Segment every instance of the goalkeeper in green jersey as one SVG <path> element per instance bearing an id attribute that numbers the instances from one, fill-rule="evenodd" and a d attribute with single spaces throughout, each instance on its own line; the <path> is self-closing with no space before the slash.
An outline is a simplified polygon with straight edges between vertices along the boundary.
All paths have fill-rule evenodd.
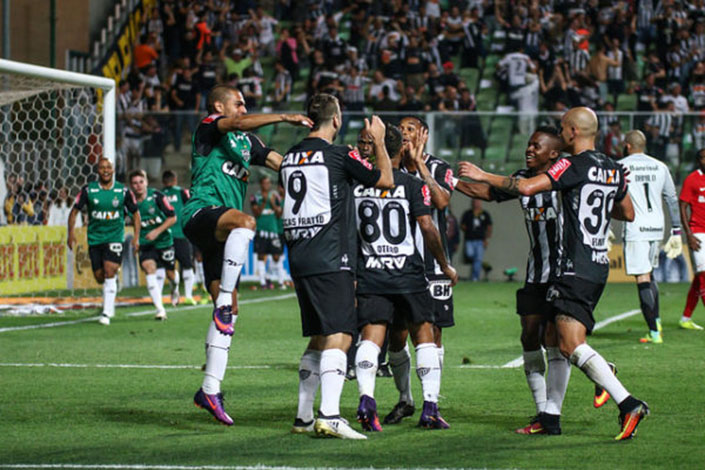
<path id="1" fill-rule="evenodd" d="M 88 218 L 87 234 L 91 264 L 95 279 L 98 283 L 103 285 L 103 307 L 99 322 L 104 325 L 108 325 L 115 312 L 115 299 L 117 291 L 117 272 L 122 261 L 124 237 L 125 209 L 132 214 L 134 225 L 133 245 L 136 251 L 139 245 L 140 219 L 134 194 L 122 184 L 113 180 L 114 171 L 113 164 L 106 158 L 101 158 L 98 163 L 98 181 L 89 183 L 83 187 L 77 196 L 68 221 L 68 246 L 72 251 L 76 244 L 74 229 L 76 218 L 83 209 L 87 210 Z"/>
<path id="2" fill-rule="evenodd" d="M 167 315 L 162 302 L 162 288 L 157 279 L 157 267 L 166 269 L 166 276 L 171 284 L 171 304 L 175 306 L 179 303 L 179 276 L 175 268 L 175 255 L 173 237 L 170 229 L 177 221 L 176 213 L 164 194 L 152 188 L 148 188 L 148 179 L 145 170 L 138 169 L 130 172 L 129 177 L 130 188 L 135 193 L 141 220 L 141 229 L 139 243 L 139 255 L 140 265 L 145 273 L 147 286 L 150 296 L 157 311 L 154 319 L 165 320 Z"/>
<path id="3" fill-rule="evenodd" d="M 192 136 L 192 178 L 191 197 L 183 208 L 182 226 L 185 236 L 202 252 L 206 282 L 215 304 L 206 340 L 206 364 L 203 385 L 194 398 L 195 405 L 208 410 L 219 421 L 230 426 L 234 423 L 224 410 L 220 388 L 227 364 L 228 353 L 238 312 L 236 286 L 249 249 L 256 225 L 253 217 L 242 212 L 246 194 L 251 165 L 265 166 L 275 171 L 279 170 L 283 156 L 264 145 L 258 137 L 248 132 L 263 126 L 281 122 L 310 127 L 312 122 L 303 115 L 269 114 L 247 115 L 243 94 L 235 88 L 220 84 L 210 91 L 207 101 L 209 115 L 201 121 Z"/>

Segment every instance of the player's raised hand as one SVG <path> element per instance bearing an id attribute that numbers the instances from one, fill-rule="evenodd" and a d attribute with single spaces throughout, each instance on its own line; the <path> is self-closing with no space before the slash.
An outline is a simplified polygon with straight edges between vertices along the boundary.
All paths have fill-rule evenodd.
<path id="1" fill-rule="evenodd" d="M 311 128 L 313 127 L 313 121 L 305 115 L 299 114 L 283 114 L 283 121 L 293 125 L 301 126 Z"/>
<path id="2" fill-rule="evenodd" d="M 476 181 L 481 181 L 484 171 L 472 163 L 467 161 L 463 161 L 459 163 L 459 175 Z"/>
<path id="3" fill-rule="evenodd" d="M 371 120 L 365 119 L 365 131 L 372 137 L 375 142 L 383 142 L 384 140 L 386 127 L 382 120 L 377 115 L 373 115 Z"/>
<path id="4" fill-rule="evenodd" d="M 451 265 L 447 265 L 446 267 L 442 269 L 444 274 L 450 279 L 451 283 L 451 287 L 456 285 L 458 281 L 458 275 L 456 271 Z"/>
<path id="5" fill-rule="evenodd" d="M 424 163 L 423 158 L 425 146 L 428 140 L 428 130 L 424 128 L 420 128 L 417 132 L 413 142 L 409 142 L 409 149 L 410 155 L 412 159 L 418 166 Z"/>
<path id="6" fill-rule="evenodd" d="M 157 237 L 159 234 L 156 233 L 156 230 L 152 230 L 154 231 L 151 231 L 145 235 L 145 239 L 149 241 L 154 241 Z"/>

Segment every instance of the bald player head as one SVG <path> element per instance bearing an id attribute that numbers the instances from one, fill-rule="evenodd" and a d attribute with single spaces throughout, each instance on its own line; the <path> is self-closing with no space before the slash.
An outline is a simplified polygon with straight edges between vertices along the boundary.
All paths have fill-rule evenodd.
<path id="1" fill-rule="evenodd" d="M 625 156 L 637 153 L 643 153 L 646 148 L 646 138 L 644 134 L 639 130 L 632 130 L 627 132 L 625 136 Z"/>
<path id="2" fill-rule="evenodd" d="M 572 154 L 576 154 L 586 150 L 594 149 L 594 141 L 598 131 L 598 120 L 594 111 L 586 107 L 577 107 L 571 109 L 562 116 L 561 123 L 562 130 L 561 135 L 565 144 L 565 150 Z"/>

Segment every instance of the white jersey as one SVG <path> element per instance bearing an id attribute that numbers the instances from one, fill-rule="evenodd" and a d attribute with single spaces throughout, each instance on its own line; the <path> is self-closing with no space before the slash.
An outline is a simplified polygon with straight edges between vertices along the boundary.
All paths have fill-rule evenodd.
<path id="1" fill-rule="evenodd" d="M 504 56 L 499 63 L 499 66 L 507 70 L 509 85 L 513 87 L 518 86 L 524 86 L 526 83 L 526 79 L 527 69 L 529 68 L 530 60 L 528 55 L 518 52 L 510 53 Z"/>
<path id="2" fill-rule="evenodd" d="M 638 241 L 663 240 L 665 220 L 663 209 L 663 199 L 667 203 L 673 226 L 678 228 L 680 224 L 678 212 L 678 201 L 673 181 L 667 166 L 663 163 L 643 153 L 635 153 L 618 161 L 631 172 L 627 177 L 629 181 L 628 191 L 634 207 L 635 215 L 634 221 L 625 223 L 623 235 L 625 241 Z"/>

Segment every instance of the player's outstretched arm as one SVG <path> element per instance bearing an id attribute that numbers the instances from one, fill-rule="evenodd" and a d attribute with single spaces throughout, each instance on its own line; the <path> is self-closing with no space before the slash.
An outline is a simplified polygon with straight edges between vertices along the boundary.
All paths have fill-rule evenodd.
<path id="1" fill-rule="evenodd" d="M 139 244 L 141 225 L 141 218 L 139 210 L 137 210 L 131 215 L 133 222 L 133 236 L 132 245 L 136 253 L 139 249 Z"/>
<path id="2" fill-rule="evenodd" d="M 311 128 L 314 123 L 307 117 L 300 114 L 246 114 L 241 116 L 229 117 L 217 120 L 217 125 L 220 132 L 224 134 L 228 132 L 237 131 L 252 131 L 264 126 L 279 123 L 284 123 Z"/>
<path id="3" fill-rule="evenodd" d="M 447 260 L 438 229 L 436 228 L 430 215 L 417 216 L 416 219 L 427 247 L 438 263 L 444 273 L 451 281 L 451 286 L 457 285 L 458 278 L 457 273 Z"/>
<path id="4" fill-rule="evenodd" d="M 460 180 L 458 180 L 455 185 L 455 189 L 459 191 L 468 197 L 481 199 L 487 201 L 493 200 L 490 193 L 490 187 L 488 184 L 480 183 L 472 183 Z"/>
<path id="5" fill-rule="evenodd" d="M 521 195 L 526 196 L 531 196 L 541 192 L 550 190 L 552 186 L 550 178 L 544 173 L 538 175 L 530 178 L 519 178 L 512 176 L 504 176 L 492 174 L 484 171 L 472 163 L 463 161 L 459 165 L 459 175 L 481 183 L 486 183 L 509 194 L 517 196 Z"/>
<path id="6" fill-rule="evenodd" d="M 372 138 L 374 143 L 377 168 L 380 170 L 380 177 L 375 185 L 376 188 L 390 189 L 394 187 L 394 183 L 392 169 L 391 161 L 387 152 L 384 140 L 386 128 L 381 119 L 375 115 L 371 120 L 365 119 L 365 129 Z"/>
<path id="7" fill-rule="evenodd" d="M 628 193 L 627 193 L 623 199 L 614 205 L 612 211 L 611 216 L 615 219 L 629 222 L 633 221 L 635 217 L 635 213 L 632 201 Z"/>
<path id="8" fill-rule="evenodd" d="M 265 160 L 265 164 L 264 166 L 270 169 L 278 172 L 281 166 L 283 159 L 282 155 L 275 151 L 270 151 L 267 155 Z"/>

